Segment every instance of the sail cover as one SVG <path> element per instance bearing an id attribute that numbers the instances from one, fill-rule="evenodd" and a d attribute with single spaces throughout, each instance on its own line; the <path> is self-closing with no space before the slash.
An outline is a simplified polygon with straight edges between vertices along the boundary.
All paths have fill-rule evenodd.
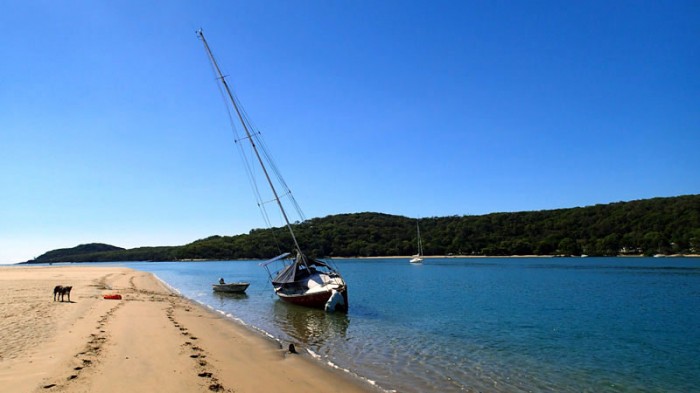
<path id="1" fill-rule="evenodd" d="M 297 267 L 297 263 L 296 261 L 290 265 L 285 266 L 278 274 L 272 282 L 274 284 L 282 284 L 291 283 L 296 281 L 296 273 L 298 269 Z"/>
<path id="2" fill-rule="evenodd" d="M 334 270 L 325 263 L 319 260 L 307 258 L 306 264 L 302 261 L 303 256 L 299 253 L 293 263 L 283 268 L 272 281 L 272 284 L 279 285 L 292 283 L 303 279 L 311 275 L 315 269 L 315 267 L 320 267 L 332 271 Z M 276 260 L 282 259 L 278 257 Z"/>

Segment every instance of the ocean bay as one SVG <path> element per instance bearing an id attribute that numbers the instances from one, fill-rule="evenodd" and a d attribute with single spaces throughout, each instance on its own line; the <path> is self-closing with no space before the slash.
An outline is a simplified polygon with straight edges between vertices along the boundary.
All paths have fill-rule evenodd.
<path id="1" fill-rule="evenodd" d="M 349 284 L 349 314 L 332 314 L 282 303 L 273 293 L 266 274 L 256 261 L 125 263 L 121 265 L 152 272 L 187 297 L 229 315 L 283 343 L 293 342 L 325 361 L 375 383 L 379 388 L 404 392 L 497 391 L 509 392 L 530 391 L 651 391 L 678 392 L 694 390 L 700 381 L 700 258 L 427 258 L 422 265 L 410 265 L 407 259 L 344 259 L 335 261 Z M 210 289 L 220 276 L 229 281 L 247 281 L 251 283 L 245 295 L 218 295 Z"/>

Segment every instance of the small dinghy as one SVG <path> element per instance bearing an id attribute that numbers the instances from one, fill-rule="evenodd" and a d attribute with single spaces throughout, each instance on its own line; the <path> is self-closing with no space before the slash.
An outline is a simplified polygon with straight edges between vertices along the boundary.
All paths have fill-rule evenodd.
<path id="1" fill-rule="evenodd" d="M 236 283 L 213 284 L 212 287 L 215 292 L 236 293 L 243 293 L 247 289 L 250 284 L 246 282 L 234 282 Z"/>

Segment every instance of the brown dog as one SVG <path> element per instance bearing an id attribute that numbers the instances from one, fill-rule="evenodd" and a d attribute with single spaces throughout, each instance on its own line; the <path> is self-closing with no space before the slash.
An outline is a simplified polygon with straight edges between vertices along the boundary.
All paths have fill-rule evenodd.
<path id="1" fill-rule="evenodd" d="M 66 294 L 68 298 L 68 302 L 71 302 L 70 298 L 70 294 L 72 287 L 73 286 L 63 286 L 59 285 L 54 288 L 54 301 L 56 301 L 60 295 L 60 301 L 62 302 L 64 301 L 64 297 Z"/>

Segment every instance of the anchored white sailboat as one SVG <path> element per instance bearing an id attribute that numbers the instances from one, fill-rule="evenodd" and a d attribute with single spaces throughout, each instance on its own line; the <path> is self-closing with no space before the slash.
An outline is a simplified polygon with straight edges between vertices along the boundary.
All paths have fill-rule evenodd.
<path id="1" fill-rule="evenodd" d="M 419 225 L 417 221 L 417 241 L 418 253 L 411 258 L 410 263 L 418 264 L 423 262 L 423 252 L 422 243 L 421 239 Z"/>
<path id="2" fill-rule="evenodd" d="M 329 311 L 338 311 L 347 312 L 348 304 L 347 285 L 337 269 L 326 262 L 308 257 L 302 250 L 298 242 L 292 226 L 269 171 L 270 168 L 284 189 L 284 195 L 292 200 L 294 206 L 298 208 L 275 165 L 271 161 L 271 155 L 265 151 L 259 133 L 255 132 L 240 104 L 233 94 L 212 53 L 202 31 L 198 30 L 197 34 L 202 41 L 212 65 L 239 123 L 244 131 L 242 138 L 237 138 L 237 143 L 247 140 L 253 152 L 254 159 L 259 165 L 272 193 L 273 201 L 277 204 L 293 242 L 293 258 L 288 258 L 292 253 L 287 252 L 266 262 L 261 264 L 267 271 L 275 292 L 282 300 L 299 305 L 317 308 L 324 308 Z M 261 198 L 257 185 L 253 184 L 259 206 L 263 209 L 264 202 Z M 269 270 L 273 262 L 280 262 L 284 265 L 274 273 Z M 252 181 L 255 182 L 255 177 L 249 172 Z M 250 166 L 246 165 L 247 170 L 251 171 Z M 263 210 L 264 215 L 267 221 L 267 215 Z M 264 154 L 259 153 L 262 148 Z"/>

